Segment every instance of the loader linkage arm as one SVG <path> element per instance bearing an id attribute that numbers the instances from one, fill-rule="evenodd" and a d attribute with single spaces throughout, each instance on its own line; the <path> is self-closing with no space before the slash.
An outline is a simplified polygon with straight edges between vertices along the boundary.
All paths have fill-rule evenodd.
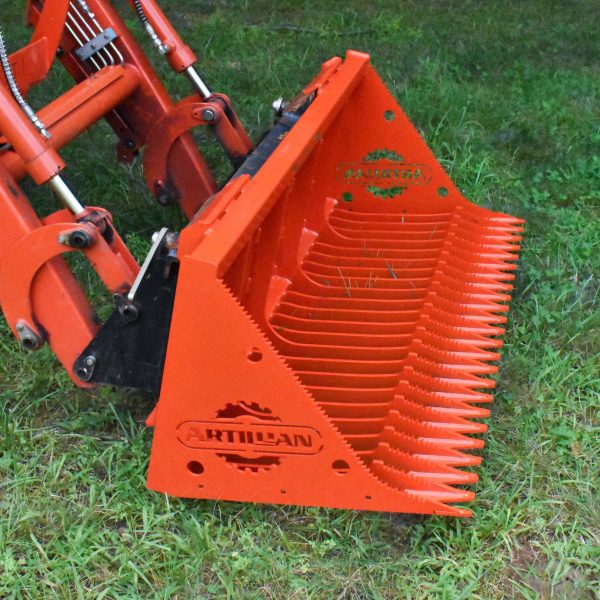
<path id="1" fill-rule="evenodd" d="M 90 385 L 91 376 L 84 375 L 83 365 L 74 366 L 83 350 L 93 341 L 99 330 L 93 310 L 61 256 L 74 251 L 83 253 L 99 274 L 109 291 L 118 298 L 128 294 L 140 269 L 113 226 L 111 216 L 102 209 L 87 208 L 59 175 L 65 166 L 58 153 L 60 149 L 104 116 L 118 136 L 117 154 L 120 161 L 132 161 L 142 148 L 148 187 L 161 205 L 177 201 L 190 219 L 217 189 L 211 174 L 188 129 L 200 125 L 210 127 L 236 169 L 253 147 L 226 95 L 211 93 L 195 69 L 196 56 L 182 41 L 154 0 L 130 2 L 146 29 L 158 38 L 170 67 L 188 77 L 197 93 L 175 104 L 119 15 L 106 0 L 31 0 L 26 20 L 35 29 L 29 44 L 10 55 L 3 38 L 0 49 L 4 57 L 0 74 L 0 217 L 4 229 L 0 245 L 0 303 L 11 328 L 26 349 L 38 349 L 47 341 L 77 384 Z M 34 113 L 25 100 L 28 90 L 46 76 L 56 56 L 76 82 L 75 86 Z M 27 175 L 40 185 L 48 184 L 67 208 L 50 215 L 37 216 L 21 190 L 18 182 Z M 138 377 L 136 387 L 159 390 L 161 366 L 159 360 L 146 384 Z M 162 346 L 156 343 L 155 353 L 164 352 L 169 321 Z"/>

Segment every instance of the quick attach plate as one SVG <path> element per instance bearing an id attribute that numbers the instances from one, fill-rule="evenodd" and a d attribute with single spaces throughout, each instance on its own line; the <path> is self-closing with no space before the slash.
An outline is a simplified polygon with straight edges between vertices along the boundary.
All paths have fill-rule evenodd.
<path id="1" fill-rule="evenodd" d="M 134 285 L 128 296 L 115 295 L 116 308 L 75 363 L 73 373 L 83 381 L 151 392 L 158 396 L 161 383 L 175 295 L 179 262 L 168 247 L 166 230 L 162 230 L 158 235 Z"/>

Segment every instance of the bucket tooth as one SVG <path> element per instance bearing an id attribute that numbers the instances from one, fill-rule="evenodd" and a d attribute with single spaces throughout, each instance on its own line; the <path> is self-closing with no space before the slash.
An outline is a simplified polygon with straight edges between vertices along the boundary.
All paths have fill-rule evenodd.
<path id="1" fill-rule="evenodd" d="M 443 349 L 452 353 L 453 356 L 476 361 L 491 362 L 496 361 L 500 359 L 500 354 L 496 352 L 491 352 L 473 345 L 469 346 L 433 332 L 421 325 L 415 330 L 415 334 L 421 342 L 435 348 Z M 503 319 L 505 317 L 497 317 Z"/>
<path id="2" fill-rule="evenodd" d="M 180 235 L 180 272 L 161 396 L 152 420 L 155 428 L 149 475 L 150 488 L 187 497 L 461 516 L 471 512 L 455 504 L 473 500 L 473 492 L 457 487 L 477 482 L 477 474 L 467 469 L 480 465 L 484 422 L 496 372 L 524 221 L 471 204 L 459 192 L 373 70 L 366 55 L 350 52 L 344 62 L 332 61 L 308 91 L 317 93 L 302 115 L 292 115 L 296 124 L 272 146 L 258 171 L 242 170 Z"/>
<path id="3" fill-rule="evenodd" d="M 458 484 L 466 484 L 476 482 L 478 478 L 476 473 L 468 472 L 448 466 L 426 458 L 418 457 L 413 453 L 403 452 L 393 448 L 387 442 L 381 442 L 376 450 L 373 454 L 373 460 L 380 460 L 385 464 L 393 467 L 398 470 L 403 471 L 425 481 Z"/>
<path id="4" fill-rule="evenodd" d="M 475 466 L 481 464 L 481 457 L 450 449 L 441 447 L 438 445 L 424 440 L 413 435 L 410 419 L 399 416 L 394 426 L 386 426 L 383 431 L 381 438 L 382 443 L 386 443 L 393 448 L 408 453 L 412 453 L 417 457 L 427 459 L 446 466 Z"/>
<path id="5" fill-rule="evenodd" d="M 408 400 L 402 396 L 396 396 L 393 401 L 391 410 L 396 410 L 401 414 L 405 414 L 444 431 L 451 431 L 455 433 L 482 433 L 487 430 L 487 426 L 483 423 L 479 423 L 454 415 L 446 409 L 437 407 L 425 406 L 416 402 Z"/>
<path id="6" fill-rule="evenodd" d="M 401 397 L 410 397 L 413 402 L 426 406 L 440 409 L 459 417 L 472 418 L 488 418 L 490 413 L 489 409 L 479 407 L 449 394 L 446 395 L 436 392 L 427 391 L 415 385 L 400 385 L 408 382 L 400 382 L 396 392 L 402 391 Z"/>
<path id="7" fill-rule="evenodd" d="M 388 426 L 400 431 L 410 432 L 421 440 L 444 449 L 461 450 L 479 449 L 484 447 L 483 440 L 447 430 L 430 423 L 424 421 L 415 416 L 409 416 L 405 413 L 401 413 L 391 408 L 382 431 Z"/>
<path id="8" fill-rule="evenodd" d="M 471 501 L 475 496 L 473 492 L 452 487 L 439 482 L 438 480 L 431 480 L 397 468 L 393 465 L 383 460 L 377 460 L 372 463 L 373 472 L 390 485 L 398 488 L 406 493 L 411 493 L 420 498 L 427 500 L 431 500 L 441 502 L 462 502 Z"/>

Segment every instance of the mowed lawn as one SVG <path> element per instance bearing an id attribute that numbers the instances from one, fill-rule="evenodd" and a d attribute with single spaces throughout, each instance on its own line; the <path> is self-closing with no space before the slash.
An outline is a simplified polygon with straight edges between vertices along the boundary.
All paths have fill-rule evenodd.
<path id="1" fill-rule="evenodd" d="M 526 234 L 496 393 L 471 520 L 170 499 L 144 488 L 152 432 L 142 424 L 153 403 L 152 398 L 105 389 L 79 392 L 47 349 L 30 356 L 18 348 L 2 318 L 0 325 L 0 598 L 576 598 L 594 598 L 599 588 L 598 436 L 600 327 L 600 122 L 599 9 L 595 1 L 330 1 L 165 0 L 161 3 L 189 44 L 199 52 L 201 69 L 212 88 L 229 94 L 255 140 L 270 121 L 270 102 L 280 95 L 290 97 L 309 81 L 323 60 L 352 48 L 369 52 L 377 69 L 465 195 L 479 204 L 527 218 Z M 69 164 L 64 176 L 87 202 L 108 207 L 140 258 L 154 229 L 183 225 L 176 211 L 155 208 L 142 182 L 140 168 L 115 163 L 112 131 L 101 123 L 62 153 Z M 13 51 L 28 38 L 22 23 L 23 0 L 0 0 L 0 20 Z M 70 84 L 59 68 L 30 98 L 38 108 Z M 146 43 L 174 93 L 187 94 L 186 80 L 169 72 Z M 47 191 L 24 185 L 42 212 L 56 206 Z M 132 28 L 141 31 L 132 11 L 117 1 Z M 221 174 L 226 172 L 214 147 L 209 153 Z M 93 294 L 98 296 L 96 281 L 83 270 Z"/>

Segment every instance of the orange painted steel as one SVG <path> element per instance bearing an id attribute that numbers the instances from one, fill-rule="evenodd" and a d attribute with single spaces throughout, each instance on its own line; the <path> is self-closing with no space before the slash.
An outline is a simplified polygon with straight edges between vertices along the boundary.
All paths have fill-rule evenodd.
<path id="1" fill-rule="evenodd" d="M 127 338 L 125 328 L 115 336 L 99 325 L 92 306 L 61 255 L 78 251 L 85 256 L 117 303 L 114 317 L 127 301 L 137 321 L 136 295 L 151 292 L 151 334 L 169 332 L 160 397 L 147 422 L 154 430 L 148 478 L 150 489 L 183 497 L 461 516 L 471 515 L 463 505 L 475 496 L 462 486 L 476 482 L 485 426 L 504 331 L 523 220 L 474 205 L 460 193 L 372 68 L 368 55 L 354 51 L 328 61 L 255 150 L 226 96 L 202 91 L 181 101 L 173 101 L 120 16 L 106 0 L 71 3 L 64 0 L 31 0 L 27 20 L 36 29 L 29 44 L 9 57 L 23 94 L 47 74 L 56 53 L 77 84 L 37 113 L 51 137 L 46 140 L 26 115 L 6 77 L 0 83 L 0 303 L 11 330 L 32 350 L 47 342 L 78 386 L 93 387 L 77 368 L 91 347 L 122 351 L 106 343 Z M 118 159 L 130 162 L 144 149 L 145 180 L 159 202 L 177 201 L 190 222 L 177 237 L 160 231 L 142 273 L 104 209 L 91 207 L 37 215 L 18 183 L 26 175 L 43 185 L 66 167 L 57 151 L 104 116 L 118 137 Z M 153 0 L 142 0 L 143 14 L 174 72 L 187 71 L 197 60 Z M 194 125 L 210 126 L 237 170 L 220 192 L 189 130 Z M 95 65 L 78 54 L 83 45 L 64 20 L 103 34 L 111 27 L 115 64 Z M 141 356 L 143 375 L 163 357 Z M 150 268 L 156 258 L 163 280 Z"/>
<path id="2" fill-rule="evenodd" d="M 88 231 L 95 244 L 82 250 L 111 292 L 120 292 L 131 287 L 139 268 L 112 224 L 112 217 L 101 209 L 89 209 L 76 217 L 63 210 L 48 216 L 37 215 L 17 182 L 27 175 L 42 185 L 66 167 L 58 151 L 104 116 L 119 137 L 118 155 L 123 161 L 132 158 L 148 144 L 148 135 L 154 124 L 178 108 L 116 10 L 105 0 L 88 0 L 87 5 L 94 16 L 86 17 L 82 4 L 61 0 L 30 0 L 27 9 L 27 21 L 34 29 L 30 43 L 11 54 L 8 61 L 21 94 L 26 95 L 31 86 L 43 80 L 57 55 L 78 84 L 37 112 L 52 137 L 47 140 L 41 136 L 12 95 L 2 68 L 0 78 L 0 221 L 3 225 L 0 240 L 0 303 L 11 328 L 17 334 L 17 323 L 23 324 L 43 342 L 47 342 L 77 384 L 86 387 L 91 385 L 74 376 L 74 362 L 98 332 L 99 326 L 93 308 L 61 255 L 76 250 L 57 242 L 57 229 L 65 236 L 71 231 Z M 166 178 L 174 184 L 182 211 L 191 216 L 216 190 L 213 177 L 189 132 L 182 132 L 171 144 L 164 159 L 169 164 L 159 165 Z M 74 24 L 69 12 L 76 11 L 81 28 L 110 27 L 116 34 L 115 47 L 122 59 L 120 64 L 110 64 L 96 71 L 75 56 L 79 45 L 64 23 Z M 249 142 L 226 96 L 216 95 L 214 100 L 226 106 L 239 139 Z"/>
<path id="3" fill-rule="evenodd" d="M 124 160 L 132 159 L 139 150 L 145 147 L 148 134 L 154 123 L 175 108 L 176 104 L 170 96 L 139 45 L 119 14 L 111 4 L 105 0 L 88 0 L 87 3 L 103 26 L 110 26 L 118 36 L 117 44 L 126 64 L 136 68 L 140 84 L 135 92 L 127 100 L 120 103 L 118 111 L 107 119 L 121 140 L 117 149 L 119 157 Z M 199 151 L 190 133 L 186 133 L 177 140 L 169 156 L 169 174 L 178 193 L 177 201 L 188 218 L 216 191 L 216 185 L 212 175 L 202 155 Z M 66 53 L 60 58 L 64 65 L 78 82 L 83 78 L 78 62 Z M 126 147 L 132 142 L 134 147 L 130 150 Z"/>
<path id="4" fill-rule="evenodd" d="M 197 126 L 210 126 L 221 141 L 225 152 L 235 164 L 240 164 L 252 149 L 252 143 L 245 131 L 238 122 L 236 116 L 233 124 L 226 116 L 225 109 L 229 104 L 229 100 L 223 95 L 213 95 L 210 102 L 197 102 L 197 96 L 191 96 L 182 100 L 179 104 L 156 122 L 149 131 L 147 139 L 147 148 L 144 154 L 144 175 L 148 188 L 152 190 L 163 190 L 168 192 L 173 185 L 169 173 L 170 158 L 176 143 L 183 133 Z M 212 116 L 210 121 L 204 120 L 205 111 L 209 111 Z"/>
<path id="5" fill-rule="evenodd" d="M 166 56 L 172 68 L 175 72 L 180 72 L 196 63 L 197 58 L 193 52 L 183 41 L 175 29 L 166 17 L 158 5 L 154 0 L 142 0 L 143 10 L 148 21 L 156 32 L 159 38 L 167 50 Z M 135 9 L 135 4 L 132 0 L 128 0 L 129 4 Z"/>
<path id="6" fill-rule="evenodd" d="M 10 62 L 16 80 L 22 93 L 26 94 L 32 85 L 41 81 L 46 77 L 53 63 L 62 35 L 65 19 L 68 9 L 70 0 L 54 0 L 50 2 L 46 2 L 40 11 L 35 23 L 35 28 L 31 40 L 26 46 L 10 55 Z M 0 84 L 4 85 L 6 81 L 3 73 L 0 68 Z M 33 24 L 28 15 L 28 24 Z"/>
<path id="7" fill-rule="evenodd" d="M 170 96 L 122 18 L 112 5 L 105 0 L 87 0 L 87 5 L 101 26 L 112 28 L 118 38 L 114 41 L 128 69 L 135 70 L 138 86 L 128 97 L 120 100 L 117 110 L 106 115 L 106 119 L 120 139 L 117 149 L 119 160 L 132 161 L 146 145 L 148 134 L 156 122 L 175 109 L 177 105 Z M 216 185 L 211 172 L 195 143 L 191 133 L 186 132 L 175 141 L 168 157 L 169 182 L 175 192 L 169 200 L 178 203 L 187 216 L 191 217 L 216 190 Z M 97 73 L 91 72 L 88 66 L 82 64 L 73 53 L 78 44 L 68 32 L 64 29 L 60 43 L 59 59 L 77 82 L 99 76 L 106 67 Z M 30 6 L 28 20 L 37 30 L 43 29 L 42 18 L 50 6 L 57 6 L 65 0 L 33 0 Z M 196 60 L 194 55 L 188 54 L 183 44 L 170 37 L 173 49 L 179 49 L 178 60 L 186 56 L 188 61 Z M 153 18 L 165 21 L 159 26 L 166 31 L 174 30 L 161 11 L 153 12 L 143 1 Z M 239 123 L 230 103 L 227 108 L 235 123 Z M 156 193 L 157 186 L 152 186 L 150 190 Z M 166 58 L 171 59 L 171 52 Z"/>
<path id="8" fill-rule="evenodd" d="M 232 180 L 182 233 L 179 248 L 181 266 L 160 400 L 148 423 L 155 428 L 148 479 L 150 489 L 186 497 L 466 516 L 471 512 L 460 505 L 474 496 L 460 486 L 477 481 L 477 474 L 467 468 L 478 464 L 485 418 L 490 412 L 479 405 L 489 402 L 502 334 L 523 220 L 475 206 L 461 195 L 372 68 L 367 55 L 349 51 L 345 61 L 330 61 L 307 91 L 318 89 L 318 96 L 256 174 Z"/>
<path id="9" fill-rule="evenodd" d="M 39 111 L 39 117 L 51 133 L 51 137 L 47 144 L 50 148 L 61 149 L 117 106 L 136 89 L 138 82 L 137 70 L 126 65 L 122 66 L 107 67 L 92 78 L 87 78 Z M 21 155 L 15 152 L 0 153 L 0 159 L 15 179 L 20 180 L 26 173 L 26 166 Z"/>
<path id="10" fill-rule="evenodd" d="M 46 222 L 44 227 L 34 229 L 11 247 L 10 255 L 3 260 L 0 270 L 0 296 L 5 317 L 10 326 L 15 329 L 18 321 L 25 322 L 30 329 L 39 335 L 43 335 L 35 324 L 30 293 L 34 286 L 34 280 L 39 270 L 51 260 L 66 253 L 77 251 L 76 247 L 67 247 L 59 240 L 74 233 L 83 231 L 89 236 L 91 243 L 89 247 L 81 250 L 90 261 L 110 292 L 116 293 L 130 288 L 139 269 L 122 245 L 114 243 L 110 244 L 104 239 L 94 224 L 73 222 L 68 211 L 60 211 L 64 221 L 55 217 L 51 223 Z"/>
<path id="11" fill-rule="evenodd" d="M 48 339 L 50 346 L 66 369 L 70 371 L 74 360 L 99 328 L 93 319 L 93 311 L 69 268 L 64 261 L 55 257 L 38 270 L 35 280 L 35 286 L 28 295 L 32 306 L 36 324 L 41 324 L 45 331 L 50 332 Z M 0 221 L 2 225 L 2 236 L 0 236 L 0 267 L 9 256 L 15 244 L 24 237 L 43 225 L 14 180 L 0 163 Z M 16 332 L 16 321 L 10 324 Z M 12 281 L 5 283 L 10 288 Z"/>
<path id="12" fill-rule="evenodd" d="M 57 174 L 64 168 L 64 164 L 56 152 L 46 142 L 40 135 L 39 132 L 14 100 L 9 91 L 4 87 L 0 85 L 0 131 L 13 150 L 24 162 L 25 169 L 35 182 L 39 184 L 44 183 Z"/>

